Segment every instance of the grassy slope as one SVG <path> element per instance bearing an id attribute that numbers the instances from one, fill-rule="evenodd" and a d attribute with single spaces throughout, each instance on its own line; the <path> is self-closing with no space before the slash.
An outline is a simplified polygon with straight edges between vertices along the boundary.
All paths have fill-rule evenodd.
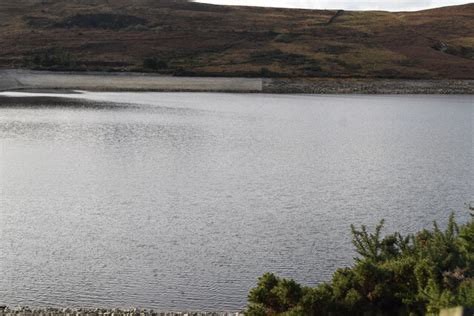
<path id="1" fill-rule="evenodd" d="M 370 77 L 401 78 L 474 78 L 474 4 L 408 13 L 300 10 L 217 6 L 168 0 L 116 0 L 112 1 L 100 0 L 54 0 L 41 4 L 20 3 L 12 0 L 1 0 L 0 5 L 0 68 L 35 67 L 34 56 L 44 56 L 49 52 L 55 54 L 67 54 L 75 63 L 68 68 L 95 70 L 117 70 L 122 71 L 143 70 L 143 59 L 153 56 L 165 61 L 169 67 L 162 73 L 234 76 L 259 76 L 263 73 L 267 76 L 302 77 Z M 106 20 L 101 26 L 95 23 Z"/>

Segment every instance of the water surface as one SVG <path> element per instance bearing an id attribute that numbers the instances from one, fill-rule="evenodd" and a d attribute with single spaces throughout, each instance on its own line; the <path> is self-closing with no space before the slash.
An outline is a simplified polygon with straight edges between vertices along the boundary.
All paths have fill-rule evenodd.
<path id="1" fill-rule="evenodd" d="M 38 95 L 33 101 L 0 99 L 0 303 L 9 305 L 95 307 L 141 307 L 165 310 L 239 310 L 245 306 L 247 291 L 262 273 L 268 271 L 311 285 L 328 280 L 336 268 L 352 264 L 353 256 L 349 227 L 350 223 L 374 225 L 385 217 L 388 231 L 414 232 L 435 220 L 445 223 L 449 213 L 455 210 L 460 221 L 468 219 L 463 204 L 473 199 L 473 96 L 292 96 L 170 93 L 85 93 L 52 100 L 48 94 Z"/>

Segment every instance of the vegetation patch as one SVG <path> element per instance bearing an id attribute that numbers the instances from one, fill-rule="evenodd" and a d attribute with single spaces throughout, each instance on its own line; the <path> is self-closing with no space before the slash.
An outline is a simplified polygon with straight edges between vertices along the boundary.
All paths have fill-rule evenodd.
<path id="1" fill-rule="evenodd" d="M 29 57 L 24 59 L 23 64 L 25 67 L 29 67 L 35 69 L 65 70 L 72 70 L 76 69 L 77 63 L 76 57 L 69 52 L 62 49 L 51 49 L 49 50 L 35 54 Z"/>
<path id="2" fill-rule="evenodd" d="M 319 63 L 315 62 L 311 64 L 303 68 L 302 69 L 303 76 L 308 77 L 329 77 L 332 75 L 322 69 Z"/>
<path id="3" fill-rule="evenodd" d="M 443 53 L 444 53 L 464 58 L 473 59 L 474 59 L 474 48 L 461 46 L 456 46 L 448 44 L 442 42 L 438 42 L 433 45 L 432 44 L 432 48 Z"/>
<path id="4" fill-rule="evenodd" d="M 67 28 L 71 28 L 75 27 L 80 28 L 84 28 L 115 29 L 121 29 L 139 25 L 145 25 L 147 21 L 145 19 L 129 15 L 116 14 L 102 13 L 97 14 L 80 14 L 66 18 L 65 20 L 60 23 L 56 24 L 56 27 Z"/>
<path id="5" fill-rule="evenodd" d="M 327 45 L 317 50 L 320 52 L 336 55 L 343 54 L 349 52 L 351 48 L 350 46 L 338 45 Z"/>
<path id="6" fill-rule="evenodd" d="M 403 67 L 407 67 L 411 68 L 420 65 L 420 60 L 415 59 L 411 59 L 407 58 L 408 59 L 401 60 L 397 62 L 397 64 Z"/>
<path id="7" fill-rule="evenodd" d="M 50 19 L 45 17 L 37 16 L 26 16 L 24 19 L 28 25 L 29 26 L 35 28 L 45 28 L 49 27 L 55 23 Z"/>
<path id="8" fill-rule="evenodd" d="M 364 225 L 359 229 L 351 225 L 354 246 L 359 256 L 353 267 L 337 269 L 331 281 L 313 288 L 302 286 L 292 280 L 284 279 L 268 273 L 259 278 L 257 286 L 250 291 L 247 315 L 252 316 L 275 315 L 404 315 L 437 315 L 441 309 L 456 306 L 474 307 L 474 219 L 464 225 L 459 226 L 451 215 L 447 228 L 443 232 L 435 222 L 432 230 L 423 230 L 415 234 L 403 235 L 396 233 L 382 237 L 383 220 L 371 234 Z"/>
<path id="9" fill-rule="evenodd" d="M 288 33 L 282 33 L 275 36 L 274 41 L 280 43 L 291 43 L 297 40 L 299 36 L 298 34 Z"/>
<path id="10" fill-rule="evenodd" d="M 279 63 L 291 65 L 300 65 L 305 63 L 309 61 L 307 57 L 303 55 L 291 53 L 286 53 L 280 50 L 270 50 L 272 51 L 255 52 L 250 55 L 251 61 L 258 64 L 269 65 L 267 64 Z"/>
<path id="11" fill-rule="evenodd" d="M 280 73 L 276 72 L 264 67 L 258 70 L 251 70 L 229 71 L 225 72 L 225 73 L 218 71 L 198 70 L 186 69 L 179 67 L 170 72 L 175 76 L 182 77 L 230 77 L 253 78 L 270 78 L 285 77 L 285 74 Z"/>
<path id="12" fill-rule="evenodd" d="M 344 68 L 345 70 L 350 71 L 357 71 L 361 69 L 362 67 L 360 64 L 350 63 L 342 59 L 332 58 L 328 58 L 327 61 L 329 62 L 337 65 Z"/>
<path id="13" fill-rule="evenodd" d="M 148 57 L 143 60 L 143 68 L 146 70 L 150 70 L 154 71 L 163 70 L 168 68 L 168 63 L 164 60 L 161 59 L 157 57 Z"/>
<path id="14" fill-rule="evenodd" d="M 284 74 L 279 73 L 271 70 L 265 67 L 262 67 L 260 73 L 260 77 L 265 78 L 273 78 L 284 77 Z M 258 77 L 258 73 L 257 76 L 255 77 Z"/>

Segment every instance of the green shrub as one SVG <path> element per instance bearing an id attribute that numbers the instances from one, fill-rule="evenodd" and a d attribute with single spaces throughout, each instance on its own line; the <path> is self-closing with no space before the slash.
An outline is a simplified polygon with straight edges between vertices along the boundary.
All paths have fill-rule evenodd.
<path id="1" fill-rule="evenodd" d="M 167 62 L 156 57 L 148 57 L 143 60 L 143 68 L 147 70 L 163 70 L 168 68 L 168 66 Z"/>
<path id="2" fill-rule="evenodd" d="M 76 67 L 77 63 L 76 58 L 69 52 L 63 49 L 59 48 L 54 48 L 41 53 L 33 55 L 33 56 L 25 60 L 25 65 L 30 67 L 52 69 L 50 68 L 68 69 Z"/>
<path id="3" fill-rule="evenodd" d="M 474 220 L 458 227 L 452 214 L 444 232 L 435 222 L 432 230 L 425 230 L 405 236 L 397 233 L 382 237 L 383 221 L 370 233 L 364 225 L 359 229 L 351 225 L 354 246 L 359 255 L 353 267 L 339 269 L 335 272 L 331 281 L 313 288 L 300 286 L 292 280 L 285 280 L 268 273 L 260 278 L 257 287 L 250 291 L 248 311 L 248 315 L 415 315 L 436 314 L 443 308 L 461 305 L 469 307 L 474 307 Z"/>
<path id="4" fill-rule="evenodd" d="M 251 290 L 249 294 L 249 303 L 248 315 L 262 315 L 280 313 L 287 311 L 295 307 L 303 297 L 303 290 L 300 285 L 293 280 L 281 279 L 270 273 L 266 273 L 261 277 L 259 279 L 257 287 Z"/>

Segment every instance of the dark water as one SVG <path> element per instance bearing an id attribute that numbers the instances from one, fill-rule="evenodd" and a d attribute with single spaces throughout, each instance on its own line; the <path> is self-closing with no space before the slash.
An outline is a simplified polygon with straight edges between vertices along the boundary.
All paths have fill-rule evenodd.
<path id="1" fill-rule="evenodd" d="M 38 98 L 34 102 L 3 100 L 0 115 L 0 303 L 12 305 L 94 307 L 140 307 L 160 309 L 239 310 L 245 306 L 247 291 L 264 271 L 271 271 L 307 284 L 315 284 L 329 279 L 335 268 L 351 264 L 353 255 L 349 231 L 350 223 L 373 225 L 385 217 L 388 231 L 414 232 L 436 220 L 443 224 L 452 210 L 461 222 L 467 219 L 464 204 L 474 199 L 473 142 L 474 105 L 473 96 L 289 96 L 210 94 L 88 94 L 75 96 L 82 108 Z M 90 100 L 103 101 L 107 104 L 91 104 Z"/>

